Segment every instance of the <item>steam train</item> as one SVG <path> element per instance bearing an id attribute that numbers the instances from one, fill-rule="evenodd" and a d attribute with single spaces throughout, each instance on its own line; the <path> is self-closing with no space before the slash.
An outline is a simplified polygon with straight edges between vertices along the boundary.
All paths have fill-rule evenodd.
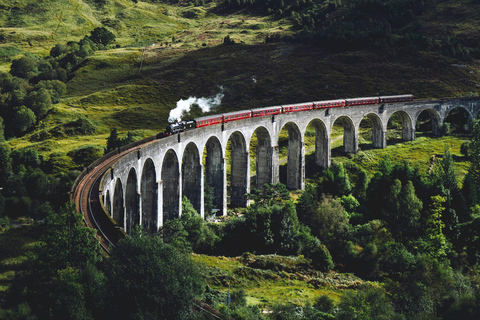
<path id="1" fill-rule="evenodd" d="M 375 97 L 365 97 L 349 99 L 342 99 L 322 101 L 266 107 L 248 110 L 244 110 L 221 114 L 213 115 L 197 118 L 193 120 L 183 121 L 173 123 L 166 127 L 164 134 L 166 136 L 197 128 L 239 120 L 248 118 L 274 115 L 278 114 L 304 111 L 316 109 L 323 109 L 330 108 L 377 104 L 400 102 L 413 101 L 414 97 L 409 93 L 404 95 L 383 96 Z"/>

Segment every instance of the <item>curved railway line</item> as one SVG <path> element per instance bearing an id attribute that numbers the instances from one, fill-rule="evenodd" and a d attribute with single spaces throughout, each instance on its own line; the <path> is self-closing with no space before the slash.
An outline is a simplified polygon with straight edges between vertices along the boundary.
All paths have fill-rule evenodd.
<path id="1" fill-rule="evenodd" d="M 102 249 L 108 254 L 109 248 L 125 235 L 124 231 L 118 227 L 114 220 L 107 214 L 100 200 L 99 191 L 99 186 L 102 178 L 106 171 L 112 167 L 118 160 L 127 154 L 139 150 L 141 145 L 144 145 L 158 138 L 157 136 L 153 136 L 123 147 L 102 157 L 86 168 L 77 178 L 72 187 L 70 199 L 76 203 L 76 208 L 77 212 L 82 214 L 85 223 L 88 227 L 96 229 Z"/>
<path id="2" fill-rule="evenodd" d="M 72 197 L 72 201 L 76 202 L 77 208 L 77 212 L 82 213 L 86 225 L 97 230 L 102 248 L 108 253 L 108 248 L 118 240 L 118 229 L 110 221 L 106 221 L 104 212 L 99 199 L 99 185 L 102 175 L 125 153 L 121 153 L 108 159 L 108 160 L 90 170 L 80 181 L 74 190 Z"/>

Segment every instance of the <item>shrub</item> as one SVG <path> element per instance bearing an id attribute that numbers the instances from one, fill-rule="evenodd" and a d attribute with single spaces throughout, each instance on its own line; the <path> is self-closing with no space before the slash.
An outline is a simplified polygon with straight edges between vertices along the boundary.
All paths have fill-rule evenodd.
<path id="1" fill-rule="evenodd" d="M 83 167 L 87 166 L 103 155 L 104 150 L 102 147 L 93 145 L 85 145 L 70 151 L 67 154 L 78 166 Z"/>
<path id="2" fill-rule="evenodd" d="M 469 156 L 470 151 L 471 141 L 466 141 L 462 143 L 460 149 L 461 154 L 468 158 Z"/>

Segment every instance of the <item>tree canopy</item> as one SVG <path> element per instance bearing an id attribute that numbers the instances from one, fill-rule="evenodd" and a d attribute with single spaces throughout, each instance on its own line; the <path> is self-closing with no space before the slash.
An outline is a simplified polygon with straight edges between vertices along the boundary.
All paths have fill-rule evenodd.
<path id="1" fill-rule="evenodd" d="M 115 41 L 116 37 L 113 33 L 104 27 L 96 27 L 91 33 L 89 38 L 90 38 L 93 43 L 100 44 L 106 46 L 111 43 Z"/>
<path id="2" fill-rule="evenodd" d="M 111 305 L 111 319 L 190 319 L 193 305 L 197 296 L 203 292 L 203 279 L 198 268 L 189 257 L 176 251 L 174 247 L 164 243 L 159 237 L 153 237 L 141 236 L 139 237 L 129 237 L 121 240 L 112 252 L 112 257 L 108 260 L 107 274 Z"/>

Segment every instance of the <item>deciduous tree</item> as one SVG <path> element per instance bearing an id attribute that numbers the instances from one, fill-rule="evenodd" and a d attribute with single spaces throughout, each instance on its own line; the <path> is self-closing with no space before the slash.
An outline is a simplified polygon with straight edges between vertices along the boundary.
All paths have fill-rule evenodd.
<path id="1" fill-rule="evenodd" d="M 29 109 L 25 106 L 19 106 L 21 107 L 16 107 L 14 110 L 14 114 L 11 120 L 13 129 L 16 134 L 22 134 L 25 132 L 35 124 L 37 119 L 33 111 Z"/>
<path id="2" fill-rule="evenodd" d="M 189 257 L 180 253 L 157 237 L 148 237 L 143 236 L 123 238 L 112 251 L 112 255 L 108 262 L 108 290 L 111 294 L 109 302 L 110 319 L 167 319 L 178 320 L 191 318 L 191 313 L 195 300 L 203 291 L 203 279 L 198 268 Z"/>
<path id="3" fill-rule="evenodd" d="M 91 33 L 90 37 L 89 37 L 92 41 L 93 43 L 100 44 L 106 46 L 111 43 L 115 41 L 116 37 L 114 34 L 104 27 L 96 27 Z"/>
<path id="4" fill-rule="evenodd" d="M 37 73 L 38 69 L 38 59 L 35 58 L 30 56 L 24 56 L 19 59 L 12 61 L 10 73 L 14 76 L 26 79 L 28 79 L 32 77 Z"/>
<path id="5" fill-rule="evenodd" d="M 33 111 L 35 115 L 38 120 L 43 119 L 52 105 L 52 100 L 49 92 L 44 88 L 42 88 L 37 91 L 32 91 L 27 97 L 25 101 L 27 107 Z"/>

